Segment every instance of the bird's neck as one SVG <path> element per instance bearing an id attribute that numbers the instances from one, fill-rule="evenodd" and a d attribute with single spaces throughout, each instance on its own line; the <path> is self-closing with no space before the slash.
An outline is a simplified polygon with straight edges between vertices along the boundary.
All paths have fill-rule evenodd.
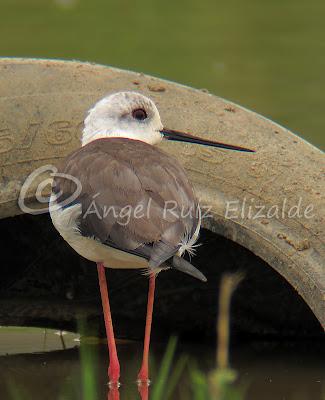
<path id="1" fill-rule="evenodd" d="M 93 141 L 98 139 L 107 138 L 116 138 L 116 137 L 128 139 L 137 140 L 153 145 L 157 144 L 162 141 L 162 137 L 159 131 L 155 132 L 155 133 L 143 131 L 139 132 L 131 132 L 115 130 L 113 132 L 109 130 L 102 129 L 97 131 L 91 130 L 87 130 L 86 127 L 83 131 L 82 139 L 81 137 L 82 147 Z"/>

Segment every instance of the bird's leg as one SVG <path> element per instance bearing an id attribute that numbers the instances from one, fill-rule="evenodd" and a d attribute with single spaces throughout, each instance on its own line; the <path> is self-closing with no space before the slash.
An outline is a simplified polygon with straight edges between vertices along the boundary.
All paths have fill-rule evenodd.
<path id="1" fill-rule="evenodd" d="M 108 291 L 106 278 L 105 273 L 105 268 L 103 263 L 97 263 L 97 267 L 99 283 L 103 310 L 107 337 L 109 353 L 109 369 L 108 367 L 109 384 L 112 386 L 119 387 L 120 367 L 116 347 L 112 320 L 110 308 Z"/>
<path id="2" fill-rule="evenodd" d="M 149 370 L 148 366 L 149 362 L 149 353 L 150 339 L 152 319 L 153 309 L 155 290 L 155 281 L 156 277 L 154 273 L 150 273 L 149 284 L 147 310 L 146 323 L 145 332 L 144 345 L 142 365 L 140 370 L 138 374 L 138 383 L 141 384 L 143 383 L 147 385 L 149 384 Z"/>

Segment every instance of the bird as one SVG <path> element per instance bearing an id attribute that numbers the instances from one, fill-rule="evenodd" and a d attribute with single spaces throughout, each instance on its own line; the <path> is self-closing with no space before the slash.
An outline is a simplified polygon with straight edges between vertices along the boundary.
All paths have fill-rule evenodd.
<path id="1" fill-rule="evenodd" d="M 205 139 L 180 131 L 164 128 L 156 104 L 148 97 L 136 91 L 122 91 L 109 94 L 99 100 L 88 112 L 84 121 L 80 147 L 64 159 L 53 178 L 49 209 L 53 225 L 66 242 L 81 256 L 97 264 L 97 271 L 107 337 L 109 357 L 108 378 L 111 387 L 119 386 L 120 368 L 113 327 L 105 268 L 139 269 L 149 277 L 147 311 L 142 362 L 138 375 L 138 384 L 149 384 L 149 350 L 156 278 L 161 271 L 178 270 L 204 282 L 206 278 L 202 273 L 183 257 L 185 252 L 194 253 L 200 230 L 202 217 L 200 207 L 192 185 L 179 161 L 156 146 L 164 141 L 184 142 L 238 151 L 251 152 L 255 150 Z"/>

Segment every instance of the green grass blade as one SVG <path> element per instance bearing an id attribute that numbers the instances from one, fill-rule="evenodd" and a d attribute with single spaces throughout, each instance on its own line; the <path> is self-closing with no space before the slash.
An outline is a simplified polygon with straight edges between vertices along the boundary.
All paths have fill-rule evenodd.
<path id="1" fill-rule="evenodd" d="M 95 346 L 86 345 L 82 343 L 82 337 L 81 339 L 80 346 L 79 353 L 80 351 L 81 374 L 82 386 L 83 400 L 93 400 L 98 398 L 97 389 L 97 382 L 96 378 L 97 374 L 97 354 L 94 354 Z M 80 320 L 79 323 L 79 331 L 83 332 L 85 327 L 84 325 L 84 321 Z"/>
<path id="2" fill-rule="evenodd" d="M 162 362 L 157 378 L 157 382 L 153 385 L 153 389 L 151 397 L 151 400 L 158 400 L 165 399 L 165 387 L 168 376 L 170 372 L 171 368 L 172 361 L 175 353 L 177 342 L 177 337 L 171 337 L 170 339 L 164 356 Z"/>
<path id="3" fill-rule="evenodd" d="M 165 398 L 166 400 L 170 399 L 173 394 L 176 387 L 180 380 L 181 376 L 188 361 L 188 356 L 184 355 L 178 359 L 174 368 L 173 369 L 172 374 L 168 382 L 167 388 L 165 392 Z"/>

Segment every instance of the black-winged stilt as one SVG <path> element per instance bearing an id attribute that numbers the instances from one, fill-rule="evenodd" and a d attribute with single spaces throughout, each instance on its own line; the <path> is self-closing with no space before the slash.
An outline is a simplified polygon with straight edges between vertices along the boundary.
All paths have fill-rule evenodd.
<path id="1" fill-rule="evenodd" d="M 200 208 L 192 187 L 184 170 L 177 160 L 154 146 L 165 139 L 204 145 L 240 151 L 253 151 L 242 147 L 229 145 L 199 138 L 182 132 L 164 129 L 156 106 L 150 99 L 136 92 L 118 92 L 102 99 L 90 110 L 85 120 L 81 148 L 75 151 L 67 157 L 59 168 L 59 174 L 54 178 L 50 206 L 50 213 L 54 225 L 61 235 L 77 253 L 88 259 L 97 263 L 98 275 L 109 349 L 110 362 L 108 372 L 111 385 L 118 385 L 120 369 L 114 336 L 105 272 L 105 267 L 114 268 L 136 268 L 143 269 L 149 274 L 149 287 L 143 356 L 142 365 L 138 375 L 139 382 L 149 382 L 148 359 L 156 275 L 162 270 L 177 269 L 203 281 L 207 281 L 204 275 L 182 257 L 185 251 L 193 252 L 199 233 L 201 222 Z M 76 191 L 77 181 L 80 185 L 80 192 L 73 202 L 66 204 L 66 200 Z"/>

